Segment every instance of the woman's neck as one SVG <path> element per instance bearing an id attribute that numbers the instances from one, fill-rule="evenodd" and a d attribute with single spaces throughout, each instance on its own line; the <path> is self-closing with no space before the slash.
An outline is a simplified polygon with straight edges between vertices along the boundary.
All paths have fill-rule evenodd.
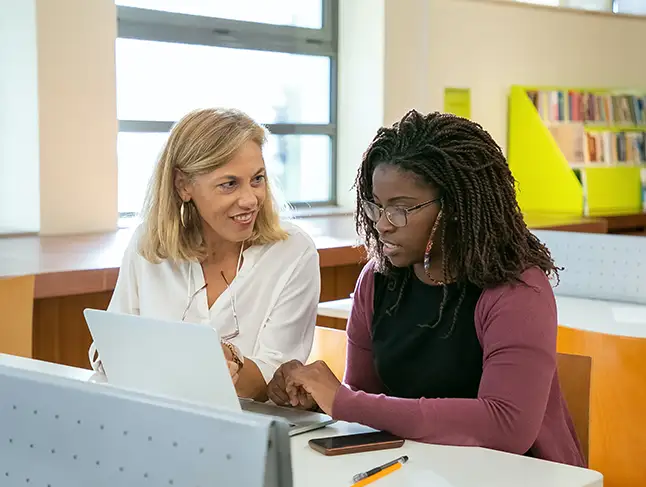
<path id="1" fill-rule="evenodd" d="M 241 248 L 244 244 L 244 242 L 234 242 L 223 239 L 212 232 L 205 232 L 204 236 L 207 255 L 202 264 L 219 264 L 231 260 L 237 260 L 241 251 Z"/>

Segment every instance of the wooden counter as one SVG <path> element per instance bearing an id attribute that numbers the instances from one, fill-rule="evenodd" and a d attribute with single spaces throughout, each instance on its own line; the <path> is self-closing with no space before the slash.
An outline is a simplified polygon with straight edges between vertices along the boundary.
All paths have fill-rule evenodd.
<path id="1" fill-rule="evenodd" d="M 132 229 L 121 229 L 113 233 L 55 237 L 23 236 L 0 238 L 0 277 L 27 275 L 36 275 L 35 298 L 43 298 L 90 293 L 113 290 L 124 251 L 132 236 Z M 325 268 L 359 264 L 365 255 L 359 245 L 351 216 L 335 216 L 333 217 L 300 219 L 296 222 L 311 235 L 319 251 L 321 267 Z"/>
<path id="2" fill-rule="evenodd" d="M 608 223 L 608 232 L 612 233 L 643 236 L 646 236 L 646 213 L 634 213 L 636 214 L 614 215 L 605 217 Z"/>
<path id="3" fill-rule="evenodd" d="M 27 275 L 36 275 L 35 298 L 43 298 L 65 296 L 114 290 L 123 253 L 132 235 L 132 229 L 122 229 L 112 233 L 54 237 L 24 236 L 0 238 L 0 277 Z M 295 221 L 313 237 L 320 255 L 321 268 L 325 269 L 359 264 L 365 255 L 359 244 L 352 217 L 347 215 L 326 217 L 304 218 Z M 530 228 L 535 228 L 592 233 L 606 233 L 608 229 L 606 220 L 575 217 L 564 215 L 528 215 L 526 219 Z"/>
<path id="4" fill-rule="evenodd" d="M 132 230 L 124 229 L 106 234 L 52 237 L 22 236 L 0 238 L 0 276 L 35 275 L 35 293 L 33 327 L 33 358 L 87 368 L 88 362 L 86 352 L 91 340 L 81 312 L 88 307 L 102 309 L 107 307 L 117 278 L 122 256 L 132 234 Z M 296 219 L 296 223 L 305 229 L 314 239 L 320 255 L 322 286 L 321 301 L 329 301 L 346 297 L 351 293 L 363 265 L 364 251 L 360 248 L 352 217 L 347 215 Z M 529 228 L 595 233 L 607 233 L 606 220 L 557 215 L 526 215 Z M 343 324 L 331 318 L 321 318 L 318 324 L 342 328 Z"/>

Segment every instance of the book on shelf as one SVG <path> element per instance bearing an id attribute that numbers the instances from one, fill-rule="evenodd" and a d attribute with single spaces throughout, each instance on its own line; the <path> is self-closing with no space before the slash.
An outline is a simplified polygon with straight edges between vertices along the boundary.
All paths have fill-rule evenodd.
<path id="1" fill-rule="evenodd" d="M 642 132 L 586 131 L 583 123 L 571 123 L 547 126 L 549 131 L 566 159 L 571 165 L 590 164 L 618 165 L 627 164 L 646 165 L 646 130 Z"/>
<path id="2" fill-rule="evenodd" d="M 646 204 L 646 88 L 574 88 L 546 86 L 525 86 L 513 85 L 510 90 L 509 107 L 508 159 L 510 168 L 522 190 L 518 192 L 519 204 L 524 211 L 563 212 L 580 213 L 586 215 L 605 214 L 611 212 L 637 212 Z M 548 200 L 544 196 L 546 190 L 555 197 Z"/>
<path id="3" fill-rule="evenodd" d="M 579 91 L 580 90 L 527 90 L 527 94 L 543 120 L 547 122 L 582 122 L 588 124 L 593 124 L 610 126 L 633 125 L 646 125 L 646 95 L 639 94 Z"/>
<path id="4" fill-rule="evenodd" d="M 638 165 L 646 163 L 646 132 L 623 132 L 602 131 L 598 132 L 585 132 L 586 142 L 584 146 L 584 162 L 589 163 L 599 163 L 611 165 L 616 164 L 636 164 Z"/>
<path id="5" fill-rule="evenodd" d="M 619 165 L 641 165 L 646 163 L 646 96 L 631 94 L 620 94 L 605 92 L 591 92 L 572 90 L 527 90 L 527 94 L 567 161 L 574 167 L 596 164 L 608 166 Z"/>

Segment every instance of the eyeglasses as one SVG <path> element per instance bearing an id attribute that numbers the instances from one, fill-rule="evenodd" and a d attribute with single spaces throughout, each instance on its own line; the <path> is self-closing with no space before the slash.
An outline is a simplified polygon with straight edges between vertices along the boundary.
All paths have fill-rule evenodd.
<path id="1" fill-rule="evenodd" d="M 227 287 L 229 294 L 235 327 L 235 331 L 230 334 L 221 336 L 221 340 L 228 341 L 238 336 L 240 332 L 239 326 L 238 317 L 235 305 L 236 298 L 230 284 L 221 270 L 221 275 Z M 207 285 L 206 283 L 197 290 L 189 297 L 187 305 L 182 315 L 181 321 L 184 321 L 189 310 L 195 298 L 202 290 L 206 289 Z"/>
<path id="2" fill-rule="evenodd" d="M 409 213 L 421 209 L 441 200 L 441 198 L 436 198 L 411 207 L 405 208 L 394 206 L 390 206 L 383 208 L 373 202 L 365 200 L 362 203 L 363 210 L 368 218 L 376 224 L 381 218 L 384 212 L 388 221 L 395 227 L 402 227 L 406 226 L 408 222 L 407 219 Z"/>

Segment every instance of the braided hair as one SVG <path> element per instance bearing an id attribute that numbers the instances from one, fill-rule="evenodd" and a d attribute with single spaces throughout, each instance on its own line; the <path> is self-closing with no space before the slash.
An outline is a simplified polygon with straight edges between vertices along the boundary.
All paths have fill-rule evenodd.
<path id="1" fill-rule="evenodd" d="M 391 127 L 380 129 L 365 153 L 355 183 L 357 190 L 356 229 L 363 238 L 369 257 L 374 260 L 378 271 L 392 275 L 394 268 L 383 255 L 383 247 L 374 224 L 367 216 L 362 205 L 363 200 L 373 201 L 372 177 L 377 166 L 384 163 L 412 173 L 425 182 L 439 189 L 442 200 L 442 218 L 439 244 L 443 255 L 442 267 L 444 279 L 452 278 L 463 289 L 458 305 L 464 300 L 465 286 L 468 282 L 483 289 L 521 281 L 521 274 L 530 267 L 538 267 L 549 277 L 558 277 L 558 271 L 547 248 L 528 230 L 516 199 L 515 181 L 501 149 L 489 134 L 478 123 L 449 114 L 433 113 L 426 115 L 412 110 Z M 399 297 L 393 308 L 397 307 L 410 272 L 405 269 Z M 446 285 L 440 315 L 447 298 Z"/>

